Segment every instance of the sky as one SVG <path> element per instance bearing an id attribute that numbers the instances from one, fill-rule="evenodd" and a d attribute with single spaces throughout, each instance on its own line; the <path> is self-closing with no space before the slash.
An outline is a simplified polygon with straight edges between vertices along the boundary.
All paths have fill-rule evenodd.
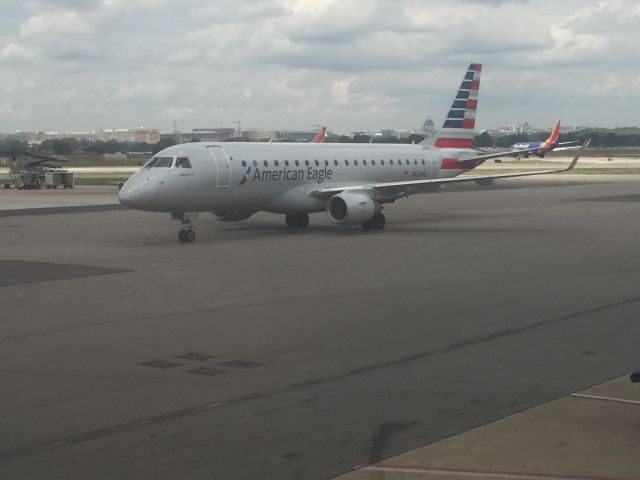
<path id="1" fill-rule="evenodd" d="M 476 128 L 489 129 L 526 122 L 544 129 L 561 117 L 563 124 L 609 127 L 639 125 L 640 97 L 640 3 L 634 0 L 511 0 L 79 0 L 0 0 L 0 132 L 147 127 L 172 132 L 174 119 L 179 129 L 233 127 L 237 119 L 246 128 L 313 130 L 318 123 L 340 133 L 391 128 L 418 129 L 429 115 L 439 127 L 469 63 L 483 63 Z"/>

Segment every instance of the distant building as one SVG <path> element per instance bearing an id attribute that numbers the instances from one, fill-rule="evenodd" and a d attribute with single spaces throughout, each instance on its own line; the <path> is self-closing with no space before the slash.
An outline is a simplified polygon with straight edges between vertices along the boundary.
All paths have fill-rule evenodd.
<path id="1" fill-rule="evenodd" d="M 277 141 L 287 141 L 308 142 L 315 138 L 317 131 L 299 130 L 282 130 L 280 131 L 275 131 L 274 139 Z"/>
<path id="2" fill-rule="evenodd" d="M 180 133 L 181 141 L 184 142 L 200 141 L 207 142 L 217 142 L 229 140 L 235 136 L 235 129 L 231 128 L 196 128 L 198 129 L 193 129 L 191 133 Z"/>
<path id="3" fill-rule="evenodd" d="M 133 134 L 134 142 L 154 144 L 160 141 L 160 134 L 158 129 L 139 128 L 133 130 Z"/>
<path id="4" fill-rule="evenodd" d="M 422 134 L 425 138 L 429 137 L 435 133 L 435 126 L 433 121 L 429 116 L 425 121 L 422 127 Z"/>
<path id="5" fill-rule="evenodd" d="M 242 138 L 249 141 L 270 140 L 274 135 L 274 131 L 268 131 L 262 128 L 242 128 Z"/>

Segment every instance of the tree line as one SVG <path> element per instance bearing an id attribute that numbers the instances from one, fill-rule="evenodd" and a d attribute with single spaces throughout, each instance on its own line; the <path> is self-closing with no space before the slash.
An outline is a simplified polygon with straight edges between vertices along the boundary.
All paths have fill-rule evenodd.
<path id="1" fill-rule="evenodd" d="M 134 142 L 119 142 L 115 140 L 99 141 L 80 140 L 72 138 L 50 139 L 43 141 L 41 145 L 30 148 L 28 144 L 15 138 L 8 137 L 0 139 L 0 151 L 27 151 L 65 155 L 77 153 L 102 154 L 108 153 L 147 152 L 154 154 L 177 143 L 172 137 L 166 137 L 154 144 Z M 587 138 L 592 138 L 592 146 L 599 147 L 615 147 L 640 146 L 640 134 L 621 135 L 611 131 L 593 130 L 586 130 L 559 135 L 559 142 L 574 141 L 583 141 Z M 526 141 L 543 140 L 548 137 L 549 132 L 544 132 L 534 135 L 528 135 L 518 134 L 492 137 L 487 131 L 474 136 L 474 146 L 480 148 L 485 147 L 507 147 L 513 144 Z M 420 143 L 424 137 L 418 134 L 413 134 L 406 138 L 400 139 L 393 137 L 386 137 L 358 134 L 353 136 L 341 135 L 328 135 L 324 143 L 394 143 L 405 144 Z M 247 141 L 243 139 L 230 139 L 230 141 Z M 193 141 L 200 141 L 194 137 Z"/>

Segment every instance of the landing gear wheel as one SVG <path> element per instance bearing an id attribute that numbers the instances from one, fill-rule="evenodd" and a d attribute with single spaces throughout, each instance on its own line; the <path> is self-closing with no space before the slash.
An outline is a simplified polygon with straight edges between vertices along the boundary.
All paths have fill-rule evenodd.
<path id="1" fill-rule="evenodd" d="M 385 226 L 386 222 L 385 217 L 382 213 L 376 213 L 372 218 L 365 222 L 361 224 L 362 230 L 383 230 Z"/>
<path id="2" fill-rule="evenodd" d="M 383 230 L 385 226 L 386 222 L 385 216 L 381 213 L 378 213 L 374 215 L 374 216 L 371 220 L 373 228 L 373 229 L 378 230 Z"/>
<path id="3" fill-rule="evenodd" d="M 290 228 L 298 228 L 302 229 L 307 227 L 309 223 L 309 215 L 305 213 L 303 214 L 287 214 L 285 219 L 286 225 Z"/>
<path id="4" fill-rule="evenodd" d="M 191 243 L 195 241 L 195 233 L 196 232 L 191 229 L 183 229 L 179 231 L 178 237 L 181 243 Z"/>

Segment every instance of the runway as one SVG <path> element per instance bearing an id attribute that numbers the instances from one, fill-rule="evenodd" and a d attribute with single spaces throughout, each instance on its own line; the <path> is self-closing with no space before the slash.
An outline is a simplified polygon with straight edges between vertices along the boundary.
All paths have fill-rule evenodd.
<path id="1" fill-rule="evenodd" d="M 165 215 L 119 209 L 102 189 L 97 210 L 89 204 L 50 203 L 68 210 L 43 211 L 36 192 L 11 191 L 11 195 L 26 194 L 24 212 L 0 190 L 0 203 L 15 209 L 0 215 L 0 312 L 0 478 L 41 479 L 176 479 L 326 479 L 382 460 L 639 369 L 640 257 L 640 184 L 634 175 L 507 181 L 488 189 L 467 185 L 403 200 L 386 207 L 387 227 L 382 233 L 335 226 L 324 214 L 313 214 L 307 231 L 288 231 L 281 216 L 260 213 L 242 223 L 220 223 L 201 214 L 194 245 L 177 242 L 178 225 Z"/>

